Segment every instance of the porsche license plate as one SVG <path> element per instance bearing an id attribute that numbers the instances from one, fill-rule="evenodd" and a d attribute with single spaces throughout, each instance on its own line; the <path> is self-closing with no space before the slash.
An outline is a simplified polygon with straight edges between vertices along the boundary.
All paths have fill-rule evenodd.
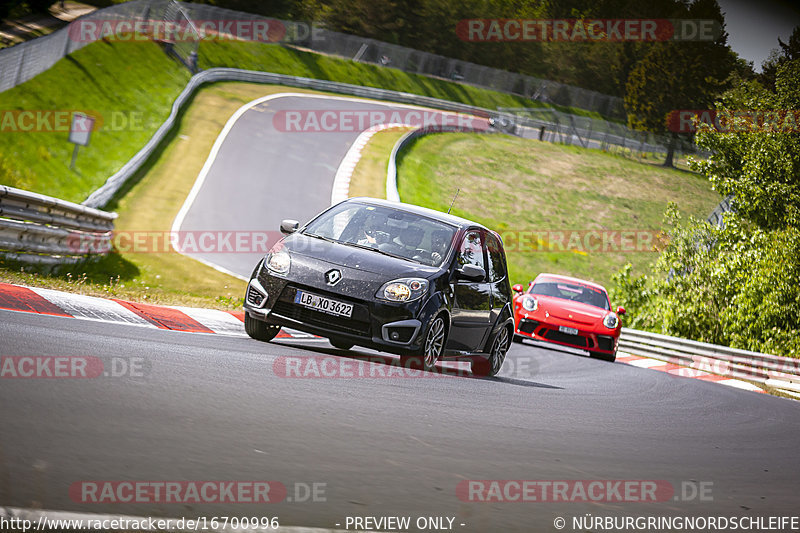
<path id="1" fill-rule="evenodd" d="M 578 329 L 564 326 L 559 326 L 559 331 L 563 333 L 573 335 L 577 335 L 578 333 Z"/>
<path id="2" fill-rule="evenodd" d="M 351 317 L 353 308 L 353 305 L 335 300 L 325 297 L 297 290 L 294 302 L 305 307 L 333 315 L 347 317 Z"/>

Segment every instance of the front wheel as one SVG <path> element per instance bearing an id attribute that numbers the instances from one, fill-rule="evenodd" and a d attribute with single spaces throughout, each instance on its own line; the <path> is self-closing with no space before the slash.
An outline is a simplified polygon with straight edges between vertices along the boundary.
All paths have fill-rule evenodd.
<path id="1" fill-rule="evenodd" d="M 447 336 L 447 330 L 444 319 L 440 314 L 430 324 L 426 333 L 421 352 L 413 355 L 405 355 L 401 356 L 401 364 L 406 368 L 420 368 L 426 371 L 431 371 L 435 369 L 436 362 L 440 359 L 443 354 L 445 348 Z"/>
<path id="2" fill-rule="evenodd" d="M 498 374 L 504 362 L 509 346 L 509 329 L 503 326 L 494 337 L 488 360 L 481 358 L 472 362 L 472 374 L 489 377 L 493 377 Z"/>
<path id="3" fill-rule="evenodd" d="M 265 342 L 273 340 L 280 330 L 280 326 L 270 324 L 252 317 L 246 312 L 244 323 L 246 333 L 253 339 Z"/>

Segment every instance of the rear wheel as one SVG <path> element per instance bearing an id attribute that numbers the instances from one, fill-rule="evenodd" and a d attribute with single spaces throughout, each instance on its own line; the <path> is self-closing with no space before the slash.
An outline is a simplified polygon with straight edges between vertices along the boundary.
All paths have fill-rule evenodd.
<path id="1" fill-rule="evenodd" d="M 498 332 L 492 342 L 488 360 L 483 358 L 472 361 L 472 370 L 473 374 L 482 376 L 491 377 L 497 375 L 502 367 L 510 342 L 509 328 L 503 327 Z"/>
<path id="2" fill-rule="evenodd" d="M 334 347 L 343 350 L 349 350 L 355 345 L 352 343 L 341 339 L 335 338 L 330 338 L 329 341 Z"/>
<path id="3" fill-rule="evenodd" d="M 246 333 L 252 338 L 261 341 L 268 342 L 275 338 L 280 330 L 280 326 L 270 324 L 252 317 L 246 312 L 244 323 Z"/>

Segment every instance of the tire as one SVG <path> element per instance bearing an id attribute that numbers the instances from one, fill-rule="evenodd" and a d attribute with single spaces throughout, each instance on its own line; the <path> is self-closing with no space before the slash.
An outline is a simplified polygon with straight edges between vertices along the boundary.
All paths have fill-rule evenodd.
<path id="1" fill-rule="evenodd" d="M 335 338 L 329 338 L 330 344 L 336 348 L 342 350 L 350 350 L 355 344 L 341 339 Z"/>
<path id="2" fill-rule="evenodd" d="M 280 330 L 280 326 L 269 324 L 256 318 L 252 318 L 248 313 L 245 313 L 245 318 L 244 323 L 246 333 L 253 339 L 265 342 L 273 340 Z"/>
<path id="3" fill-rule="evenodd" d="M 614 362 L 616 358 L 616 353 L 610 354 L 603 353 L 597 352 L 590 352 L 590 357 L 592 358 L 601 360 L 609 362 Z"/>
<path id="4" fill-rule="evenodd" d="M 422 347 L 418 353 L 407 355 L 401 355 L 400 361 L 404 368 L 415 369 L 421 369 L 427 371 L 431 371 L 435 370 L 436 363 L 443 355 L 447 339 L 447 329 L 444 318 L 438 314 L 428 325 Z"/>
<path id="5" fill-rule="evenodd" d="M 487 377 L 495 377 L 502 367 L 510 344 L 509 328 L 502 327 L 492 340 L 488 359 L 481 358 L 472 361 L 472 374 Z"/>

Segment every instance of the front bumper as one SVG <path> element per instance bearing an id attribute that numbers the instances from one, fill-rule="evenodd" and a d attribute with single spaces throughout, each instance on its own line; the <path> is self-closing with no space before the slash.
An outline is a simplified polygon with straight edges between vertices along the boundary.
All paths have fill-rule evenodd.
<path id="1" fill-rule="evenodd" d="M 564 346 L 602 353 L 611 354 L 616 353 L 619 335 L 619 330 L 608 330 L 608 333 L 600 333 L 595 330 L 586 329 L 579 324 L 561 322 L 554 320 L 541 319 L 530 314 L 518 314 L 515 318 L 515 333 L 520 336 Z M 558 330 L 561 325 L 579 330 L 577 334 L 564 333 Z"/>
<path id="2" fill-rule="evenodd" d="M 384 351 L 403 353 L 419 349 L 425 317 L 421 315 L 423 307 L 422 300 L 406 303 L 393 303 L 376 300 L 367 301 L 318 287 L 307 286 L 274 276 L 253 278 L 248 285 L 244 306 L 246 312 L 249 316 L 272 324 L 289 327 L 324 337 L 342 339 L 357 345 L 377 348 Z M 351 317 L 338 316 L 305 307 L 294 302 L 298 289 L 354 305 Z"/>

